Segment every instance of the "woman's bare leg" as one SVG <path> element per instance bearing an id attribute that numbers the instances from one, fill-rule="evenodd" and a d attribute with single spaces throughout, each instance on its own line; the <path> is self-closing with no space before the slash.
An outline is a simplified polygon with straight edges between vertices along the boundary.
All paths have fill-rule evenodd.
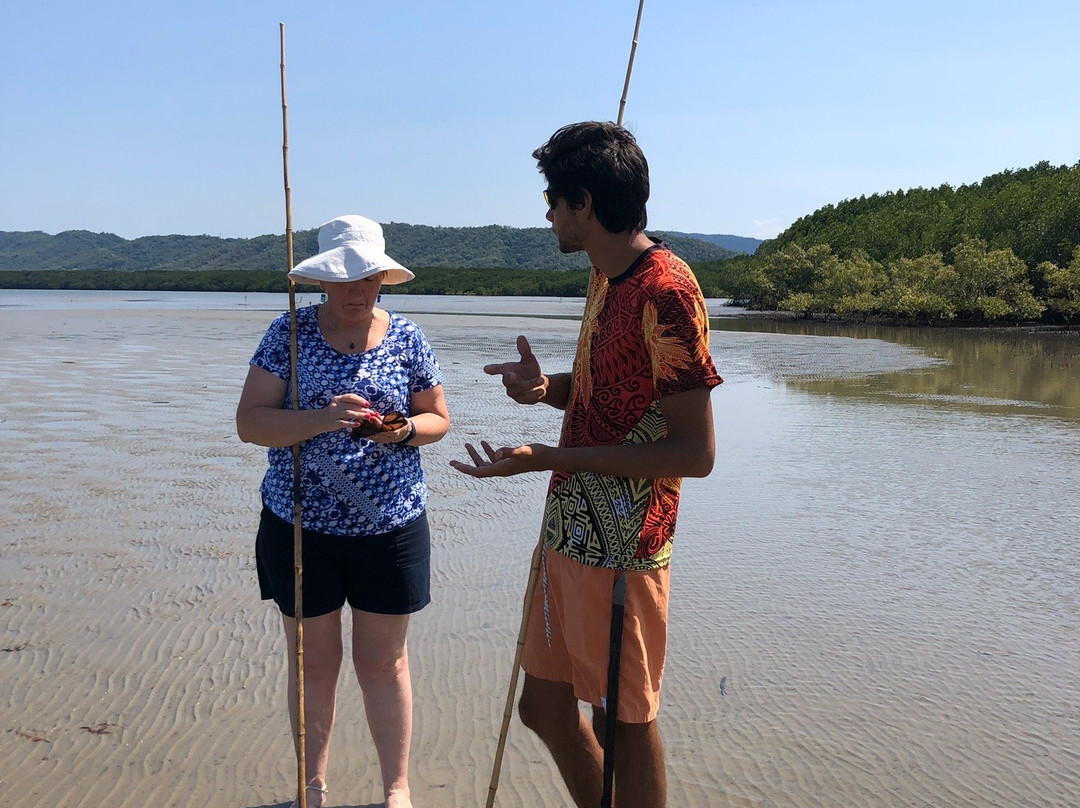
<path id="1" fill-rule="evenodd" d="M 412 695 L 406 641 L 409 616 L 376 614 L 353 609 L 353 660 L 357 678 L 362 690 L 368 723 L 380 763 L 386 808 L 411 808 L 408 780 L 408 761 L 412 727 Z"/>
<path id="2" fill-rule="evenodd" d="M 305 705 L 305 737 L 306 775 L 308 783 L 325 788 L 329 746 L 334 721 L 336 698 L 336 687 L 343 655 L 341 609 L 329 614 L 303 620 Z M 294 743 L 298 745 L 296 674 L 296 619 L 282 615 L 287 640 L 289 664 L 288 691 L 289 713 L 293 731 Z M 307 792 L 307 805 L 311 808 L 320 808 L 326 795 L 313 789 Z"/>

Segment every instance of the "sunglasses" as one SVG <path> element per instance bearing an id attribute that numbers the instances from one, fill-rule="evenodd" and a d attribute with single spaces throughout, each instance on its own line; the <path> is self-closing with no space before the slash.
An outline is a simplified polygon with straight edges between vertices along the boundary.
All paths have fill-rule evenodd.
<path id="1" fill-rule="evenodd" d="M 363 438 L 368 438 L 380 432 L 387 432 L 396 430 L 408 424 L 408 418 L 402 413 L 395 410 L 383 416 L 381 425 L 373 421 L 366 421 L 351 430 L 350 436 L 354 441 Z"/>
<path id="2" fill-rule="evenodd" d="M 554 208 L 558 200 L 558 198 L 553 190 L 545 189 L 543 192 L 543 197 L 545 202 L 549 208 Z"/>

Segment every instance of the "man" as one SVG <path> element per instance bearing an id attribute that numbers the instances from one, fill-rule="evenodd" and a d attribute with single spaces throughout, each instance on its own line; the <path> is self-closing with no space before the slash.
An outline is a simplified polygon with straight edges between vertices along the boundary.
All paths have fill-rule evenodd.
<path id="1" fill-rule="evenodd" d="M 540 554 L 542 580 L 530 608 L 522 666 L 526 674 L 519 706 L 520 719 L 546 743 L 577 806 L 600 805 L 612 590 L 617 576 L 627 574 L 615 740 L 615 793 L 619 808 L 661 808 L 667 799 L 663 751 L 656 720 L 666 647 L 669 568 L 681 477 L 709 475 L 715 456 L 710 390 L 721 382 L 709 353 L 707 315 L 702 294 L 690 269 L 663 244 L 644 235 L 649 184 L 647 163 L 632 134 L 613 123 L 586 122 L 563 127 L 533 154 L 547 182 L 548 217 L 563 254 L 584 250 L 594 264 L 573 373 L 544 374 L 524 335 L 518 338 L 519 361 L 485 366 L 486 373 L 501 376 L 508 395 L 521 404 L 543 403 L 566 411 L 559 446 L 533 444 L 495 449 L 483 440 L 484 455 L 467 443 L 472 464 L 453 461 L 454 468 L 476 477 L 506 476 L 535 471 L 551 471 Z M 578 700 L 593 704 L 591 724 L 578 708 Z"/>

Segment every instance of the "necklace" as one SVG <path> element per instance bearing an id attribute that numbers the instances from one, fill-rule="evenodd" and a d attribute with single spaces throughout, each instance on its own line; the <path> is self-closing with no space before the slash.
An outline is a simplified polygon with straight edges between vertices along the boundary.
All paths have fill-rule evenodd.
<path id="1" fill-rule="evenodd" d="M 356 350 L 355 340 L 351 339 L 324 316 L 322 322 L 324 323 L 349 342 L 349 350 Z"/>

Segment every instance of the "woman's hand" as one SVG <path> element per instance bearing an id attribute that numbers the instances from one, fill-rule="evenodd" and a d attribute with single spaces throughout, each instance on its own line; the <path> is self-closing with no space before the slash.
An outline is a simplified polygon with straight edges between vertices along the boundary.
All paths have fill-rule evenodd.
<path id="1" fill-rule="evenodd" d="M 325 431 L 344 428 L 354 428 L 366 422 L 374 422 L 377 426 L 381 424 L 382 415 L 371 407 L 370 402 L 364 398 L 354 393 L 346 393 L 334 397 L 331 401 L 322 411 L 326 418 L 328 427 Z"/>
<path id="2" fill-rule="evenodd" d="M 289 393 L 287 381 L 260 367 L 251 365 L 236 413 L 237 433 L 242 441 L 269 447 L 284 447 L 297 444 L 321 434 L 355 426 L 359 422 L 379 415 L 370 408 L 370 402 L 360 396 L 351 393 L 335 396 L 324 408 L 295 411 L 285 405 Z"/>
<path id="3" fill-rule="evenodd" d="M 411 420 L 403 416 L 399 413 L 393 413 L 399 418 L 403 420 L 402 425 L 394 429 L 386 429 L 382 416 L 378 419 L 378 423 L 385 428 L 367 437 L 367 439 L 380 444 L 390 444 L 399 443 L 405 440 L 410 434 L 414 432 L 414 426 Z"/>

